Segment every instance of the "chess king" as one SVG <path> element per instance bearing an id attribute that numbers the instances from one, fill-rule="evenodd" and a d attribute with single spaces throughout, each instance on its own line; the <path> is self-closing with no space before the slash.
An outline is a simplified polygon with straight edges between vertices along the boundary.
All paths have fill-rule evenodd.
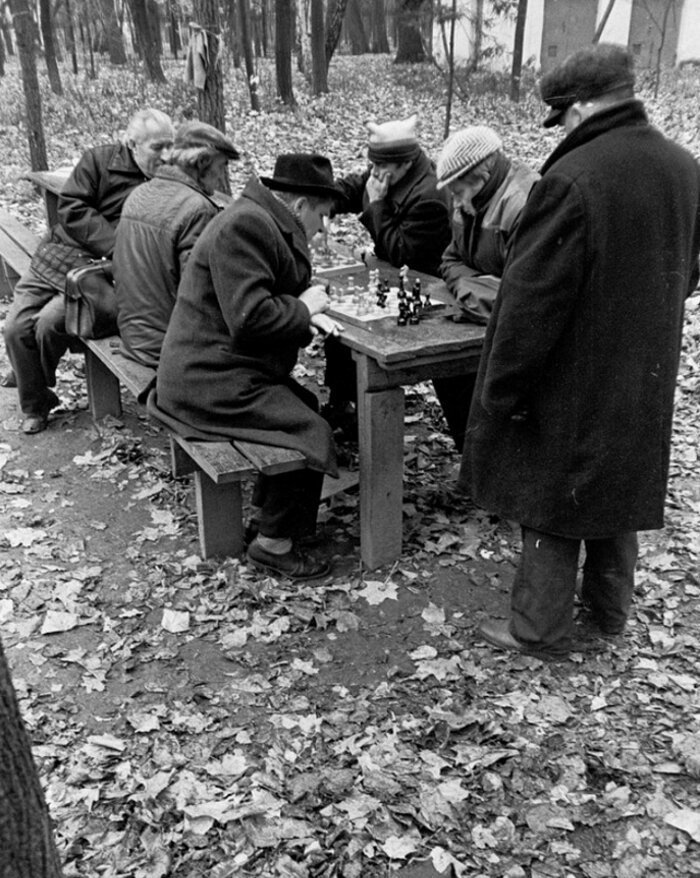
<path id="1" fill-rule="evenodd" d="M 409 118 L 378 123 L 371 121 L 366 123 L 368 134 L 368 167 L 363 171 L 340 178 L 336 183 L 343 194 L 336 202 L 333 214 L 355 213 L 372 238 L 376 255 L 398 269 L 405 264 L 412 269 L 438 276 L 442 254 L 451 238 L 448 192 L 438 190 L 435 166 L 420 145 L 418 137 L 418 117 L 414 115 Z M 329 340 L 326 346 L 327 366 L 325 380 L 330 392 L 329 405 L 324 410 L 332 425 L 351 422 L 355 398 L 355 369 L 349 353 L 337 341 Z"/>

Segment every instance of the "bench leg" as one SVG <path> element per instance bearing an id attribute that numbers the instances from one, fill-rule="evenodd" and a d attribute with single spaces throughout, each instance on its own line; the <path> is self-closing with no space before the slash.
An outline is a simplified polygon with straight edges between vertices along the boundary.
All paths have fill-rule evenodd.
<path id="1" fill-rule="evenodd" d="M 201 471 L 194 473 L 197 514 L 201 555 L 204 559 L 217 555 L 233 556 L 242 554 L 244 548 L 241 488 L 240 482 L 217 484 Z"/>
<path id="2" fill-rule="evenodd" d="M 119 381 L 99 358 L 88 349 L 85 352 L 85 360 L 87 387 L 90 411 L 94 419 L 98 420 L 107 415 L 111 415 L 115 417 L 120 417 L 122 412 Z"/>
<path id="3" fill-rule="evenodd" d="M 185 451 L 171 435 L 169 438 L 170 445 L 171 465 L 171 470 L 173 477 L 178 478 L 188 475 L 196 471 L 196 465 Z"/>

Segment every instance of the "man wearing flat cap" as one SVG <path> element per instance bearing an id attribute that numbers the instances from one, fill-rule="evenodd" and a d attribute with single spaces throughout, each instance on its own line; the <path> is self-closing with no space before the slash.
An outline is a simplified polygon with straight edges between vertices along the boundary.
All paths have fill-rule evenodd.
<path id="1" fill-rule="evenodd" d="M 153 178 L 134 190 L 126 200 L 117 233 L 113 262 L 116 295 L 118 306 L 118 323 L 122 349 L 126 356 L 154 369 L 158 366 L 161 347 L 174 305 L 179 282 L 195 242 L 208 223 L 220 211 L 213 195 L 230 160 L 239 158 L 239 154 L 233 143 L 215 127 L 199 121 L 191 121 L 180 125 L 176 131 L 172 150 Z M 142 388 L 142 395 L 150 388 Z"/>
<path id="2" fill-rule="evenodd" d="M 240 197 L 207 225 L 187 261 L 162 349 L 155 393 L 148 398 L 150 411 L 186 438 L 217 440 L 237 439 L 297 450 L 306 457 L 308 468 L 259 479 L 252 501 L 257 510 L 249 532 L 258 531 L 248 548 L 248 561 L 268 572 L 294 579 L 312 579 L 327 574 L 330 565 L 302 551 L 303 538 L 314 534 L 324 473 L 338 475 L 330 425 L 319 415 L 316 397 L 290 377 L 300 349 L 311 342 L 313 328 L 327 334 L 337 331 L 337 324 L 325 313 L 330 303 L 325 285 L 312 281 L 309 242 L 320 231 L 338 193 L 329 159 L 315 154 L 288 154 L 277 157 L 273 177 L 250 178 Z"/>
<path id="3" fill-rule="evenodd" d="M 467 432 L 474 498 L 479 504 L 521 524 L 523 546 L 511 593 L 510 617 L 506 622 L 484 621 L 479 636 L 499 648 L 553 659 L 566 656 L 572 644 L 575 593 L 582 542 L 584 557 L 581 597 L 594 630 L 607 636 L 623 633 L 631 607 L 639 530 L 662 528 L 685 297 L 697 287 L 700 243 L 700 168 L 693 157 L 650 125 L 642 103 L 634 98 L 633 60 L 624 47 L 603 44 L 579 50 L 541 80 L 541 93 L 550 110 L 544 124 L 562 126 L 565 136 L 544 165 L 522 213 L 488 327 Z"/>
<path id="4" fill-rule="evenodd" d="M 438 190 L 434 164 L 420 146 L 417 133 L 417 115 L 408 118 L 381 123 L 367 122 L 369 167 L 362 172 L 348 175 L 337 180 L 342 196 L 334 205 L 334 213 L 356 213 L 373 240 L 375 255 L 398 269 L 405 265 L 415 270 L 438 276 L 442 253 L 450 240 L 449 198 L 446 192 Z M 330 390 L 328 414 L 332 423 L 342 426 L 355 398 L 355 368 L 348 351 L 332 341 L 326 347 L 326 383 Z"/>

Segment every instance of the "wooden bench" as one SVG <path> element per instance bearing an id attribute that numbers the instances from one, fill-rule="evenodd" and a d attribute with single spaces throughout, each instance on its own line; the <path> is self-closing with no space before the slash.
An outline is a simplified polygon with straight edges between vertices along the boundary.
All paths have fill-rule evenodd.
<path id="1" fill-rule="evenodd" d="M 219 555 L 240 555 L 244 548 L 242 482 L 255 478 L 260 474 L 273 475 L 305 468 L 306 460 L 301 453 L 288 449 L 235 440 L 211 442 L 188 440 L 169 432 L 172 472 L 177 477 L 194 474 L 195 495 L 200 549 L 203 558 Z M 122 415 L 120 385 L 124 385 L 138 398 L 155 376 L 155 371 L 132 361 L 121 354 L 118 336 L 99 340 L 84 340 L 88 394 L 91 413 L 96 420 L 110 414 L 115 417 Z M 322 500 L 358 484 L 359 473 L 344 471 L 338 479 L 324 479 Z"/>
<path id="2" fill-rule="evenodd" d="M 21 222 L 4 210 L 0 209 L 0 297 L 10 297 L 18 279 L 28 269 L 32 256 L 39 242 L 39 238 Z"/>

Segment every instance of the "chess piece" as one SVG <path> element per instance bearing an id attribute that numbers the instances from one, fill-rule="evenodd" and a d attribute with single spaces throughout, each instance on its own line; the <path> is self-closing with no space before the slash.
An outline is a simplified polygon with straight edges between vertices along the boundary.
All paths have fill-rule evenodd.
<path id="1" fill-rule="evenodd" d="M 399 300 L 399 312 L 397 318 L 397 326 L 405 326 L 408 321 L 408 308 L 407 304 L 405 300 Z"/>

